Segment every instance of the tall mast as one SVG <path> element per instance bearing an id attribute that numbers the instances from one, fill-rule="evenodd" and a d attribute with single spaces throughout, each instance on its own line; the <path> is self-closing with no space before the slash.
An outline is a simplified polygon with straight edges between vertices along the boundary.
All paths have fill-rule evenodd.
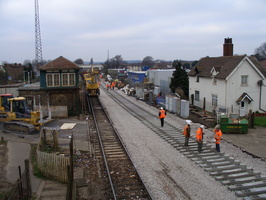
<path id="1" fill-rule="evenodd" d="M 43 58 L 42 57 L 42 53 L 41 36 L 40 26 L 39 15 L 39 9 L 38 0 L 35 0 L 35 65 L 34 67 L 36 72 L 42 63 Z"/>

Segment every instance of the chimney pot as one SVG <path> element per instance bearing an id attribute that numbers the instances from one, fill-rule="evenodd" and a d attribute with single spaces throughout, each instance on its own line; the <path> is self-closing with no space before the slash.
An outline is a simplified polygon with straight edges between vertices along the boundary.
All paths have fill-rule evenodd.
<path id="1" fill-rule="evenodd" d="M 230 37 L 224 39 L 223 50 L 223 56 L 233 56 L 233 47 L 232 38 L 228 38 Z"/>

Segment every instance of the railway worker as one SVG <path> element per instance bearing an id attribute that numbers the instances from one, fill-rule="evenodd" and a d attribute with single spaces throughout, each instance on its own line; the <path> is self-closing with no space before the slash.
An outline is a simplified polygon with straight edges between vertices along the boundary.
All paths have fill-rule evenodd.
<path id="1" fill-rule="evenodd" d="M 186 120 L 186 126 L 184 128 L 183 134 L 185 137 L 185 141 L 184 146 L 188 146 L 189 139 L 190 137 L 191 127 L 190 126 L 192 122 L 191 120 Z"/>
<path id="2" fill-rule="evenodd" d="M 216 145 L 216 151 L 219 152 L 220 152 L 220 142 L 222 138 L 222 132 L 219 125 L 217 125 L 214 130 L 215 136 L 214 134 L 214 138 L 216 142 L 215 141 Z"/>
<path id="3" fill-rule="evenodd" d="M 111 85 L 111 89 L 114 90 L 115 84 L 115 82 L 112 82 Z"/>
<path id="4" fill-rule="evenodd" d="M 109 90 L 110 86 L 108 82 L 106 84 L 107 92 Z"/>
<path id="5" fill-rule="evenodd" d="M 203 136 L 205 133 L 203 132 L 204 126 L 205 125 L 200 125 L 200 126 L 196 131 L 196 140 L 198 144 L 198 152 L 200 153 L 202 152 L 203 140 Z"/>
<path id="6" fill-rule="evenodd" d="M 161 127 L 165 126 L 164 125 L 164 119 L 166 116 L 167 115 L 166 110 L 162 107 L 160 107 L 159 112 L 159 116 L 161 123 Z"/>

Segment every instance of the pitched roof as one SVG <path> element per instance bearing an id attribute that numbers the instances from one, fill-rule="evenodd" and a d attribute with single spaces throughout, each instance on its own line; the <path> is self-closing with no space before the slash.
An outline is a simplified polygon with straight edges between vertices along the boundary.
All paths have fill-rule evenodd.
<path id="1" fill-rule="evenodd" d="M 198 76 L 203 77 L 211 77 L 212 75 L 211 71 L 214 69 L 218 72 L 219 72 L 215 77 L 217 78 L 224 79 L 229 76 L 238 65 L 246 56 L 247 55 L 243 55 L 241 56 L 232 56 L 212 57 L 207 57 L 200 59 L 196 66 L 187 74 L 190 76 L 194 76 L 198 74 Z M 256 58 L 252 57 L 248 57 L 260 72 L 265 75 L 266 74 L 259 62 L 258 62 Z"/>
<path id="2" fill-rule="evenodd" d="M 243 93 L 236 101 L 238 103 L 244 100 L 244 99 L 248 99 L 249 103 L 252 101 L 254 101 L 247 93 Z"/>
<path id="3" fill-rule="evenodd" d="M 40 68 L 39 66 L 39 70 L 55 70 L 72 69 L 80 69 L 80 67 L 76 64 L 71 61 L 70 61 L 62 56 L 59 57 L 52 61 L 46 64 L 41 66 Z"/>
<path id="4" fill-rule="evenodd" d="M 12 79 L 13 80 L 17 80 L 21 79 L 20 80 L 24 78 L 20 78 L 24 76 L 23 75 L 24 66 L 20 64 L 14 63 L 16 64 L 5 64 L 3 67 L 4 69 Z"/>
<path id="5" fill-rule="evenodd" d="M 264 61 L 260 61 L 260 63 L 265 71 L 266 69 L 266 60 L 262 60 Z"/>

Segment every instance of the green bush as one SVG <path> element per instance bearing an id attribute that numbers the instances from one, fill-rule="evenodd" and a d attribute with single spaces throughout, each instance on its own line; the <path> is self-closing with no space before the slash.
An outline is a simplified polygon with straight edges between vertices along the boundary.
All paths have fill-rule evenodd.
<path id="1" fill-rule="evenodd" d="M 257 126 L 261 126 L 266 127 L 266 117 L 255 117 L 254 120 L 254 125 Z"/>

